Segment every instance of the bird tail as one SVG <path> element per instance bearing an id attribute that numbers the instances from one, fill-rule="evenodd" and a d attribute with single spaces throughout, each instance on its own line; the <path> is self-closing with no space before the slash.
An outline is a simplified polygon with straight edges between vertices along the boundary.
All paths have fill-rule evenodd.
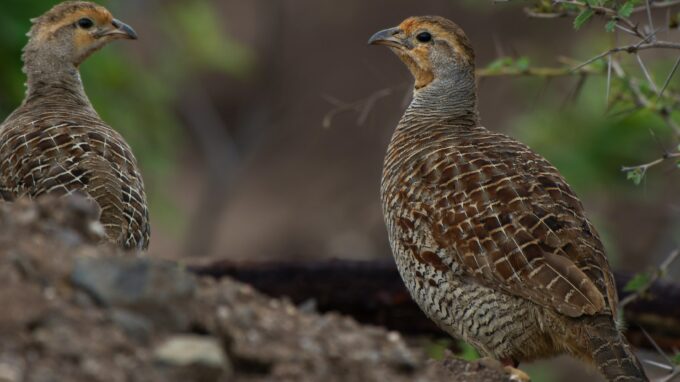
<path id="1" fill-rule="evenodd" d="M 649 381 L 639 360 L 633 352 L 631 347 L 623 335 L 619 330 L 611 317 L 601 316 L 594 319 L 592 325 L 588 325 L 586 333 L 588 344 L 594 363 L 603 376 L 610 382 L 632 382 Z"/>

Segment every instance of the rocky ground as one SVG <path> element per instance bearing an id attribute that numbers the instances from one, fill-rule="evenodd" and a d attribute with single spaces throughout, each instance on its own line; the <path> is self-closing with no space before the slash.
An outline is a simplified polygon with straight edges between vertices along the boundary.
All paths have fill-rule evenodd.
<path id="1" fill-rule="evenodd" d="M 376 327 L 361 326 L 352 319 L 336 314 L 319 315 L 312 312 L 303 312 L 287 301 L 267 298 L 246 285 L 227 279 L 197 278 L 180 265 L 150 258 L 125 255 L 110 248 L 98 246 L 103 230 L 97 222 L 96 208 L 81 198 L 62 199 L 46 198 L 36 202 L 23 200 L 13 204 L 0 204 L 0 310 L 0 382 L 31 381 L 451 381 L 506 381 L 507 377 L 498 364 L 490 363 L 468 363 L 449 356 L 445 361 L 429 361 L 422 350 L 409 347 L 399 334 Z"/>

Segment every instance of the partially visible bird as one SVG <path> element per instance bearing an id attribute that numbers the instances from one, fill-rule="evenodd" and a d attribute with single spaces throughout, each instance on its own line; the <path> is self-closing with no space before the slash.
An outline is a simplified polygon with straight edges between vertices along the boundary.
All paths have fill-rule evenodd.
<path id="1" fill-rule="evenodd" d="M 582 204 L 555 167 L 525 145 L 505 135 L 481 127 L 477 106 L 474 54 L 470 41 L 455 23 L 440 17 L 411 17 L 396 27 L 378 32 L 369 40 L 369 44 L 386 45 L 404 62 L 416 79 L 413 98 L 395 131 L 387 152 L 381 186 L 382 207 L 394 256 L 401 275 L 415 300 L 426 314 L 448 333 L 471 344 L 483 355 L 500 360 L 509 366 L 525 361 L 566 353 L 594 364 L 609 381 L 644 381 L 648 378 L 616 324 L 617 298 L 614 282 L 602 244 L 595 229 L 586 217 Z"/>
<path id="2" fill-rule="evenodd" d="M 22 196 L 36 198 L 45 194 L 66 195 L 80 192 L 95 201 L 100 209 L 100 220 L 104 227 L 109 241 L 127 249 L 146 250 L 149 244 L 150 229 L 147 205 L 142 178 L 132 151 L 121 135 L 106 124 L 94 109 L 84 90 L 78 67 L 93 53 L 112 41 L 122 39 L 136 39 L 137 35 L 131 27 L 116 19 L 103 7 L 89 2 L 69 1 L 57 5 L 39 18 L 34 19 L 28 42 L 23 52 L 24 71 L 27 76 L 27 91 L 23 103 L 0 126 L 0 197 L 8 202 Z"/>

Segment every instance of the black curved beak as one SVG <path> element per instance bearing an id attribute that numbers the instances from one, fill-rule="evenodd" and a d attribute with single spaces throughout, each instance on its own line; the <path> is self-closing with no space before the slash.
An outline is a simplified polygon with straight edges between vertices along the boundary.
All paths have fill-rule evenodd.
<path id="1" fill-rule="evenodd" d="M 397 48 L 405 47 L 403 41 L 396 36 L 402 31 L 397 27 L 387 29 L 382 30 L 374 34 L 368 41 L 368 45 L 384 45 Z"/>
<path id="2" fill-rule="evenodd" d="M 113 28 L 102 33 L 101 36 L 113 36 L 118 38 L 122 38 L 135 40 L 139 38 L 133 28 L 117 19 L 113 19 L 112 24 Z"/>

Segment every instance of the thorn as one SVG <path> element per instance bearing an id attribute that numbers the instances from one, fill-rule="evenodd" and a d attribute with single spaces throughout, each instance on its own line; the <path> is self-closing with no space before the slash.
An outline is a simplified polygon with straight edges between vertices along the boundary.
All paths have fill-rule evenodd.
<path id="1" fill-rule="evenodd" d="M 664 84 L 662 89 L 659 94 L 660 99 L 670 83 L 671 80 L 680 65 L 680 57 L 678 57 L 674 66 L 667 78 Z"/>

